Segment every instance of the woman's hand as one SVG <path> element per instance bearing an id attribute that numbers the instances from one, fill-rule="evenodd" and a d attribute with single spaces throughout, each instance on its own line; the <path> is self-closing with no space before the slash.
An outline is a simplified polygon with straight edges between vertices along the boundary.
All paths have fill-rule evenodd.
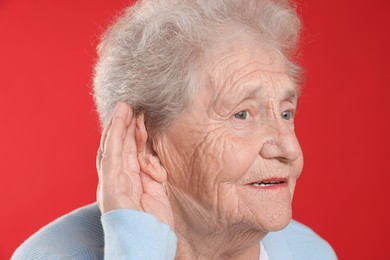
<path id="1" fill-rule="evenodd" d="M 131 107 L 124 103 L 119 102 L 116 107 L 108 125 L 104 130 L 101 140 L 100 146 L 97 157 L 97 169 L 99 177 L 99 182 L 97 192 L 97 201 L 102 214 L 115 209 L 130 209 L 142 211 L 152 214 L 161 222 L 167 224 L 173 229 L 174 222 L 171 207 L 164 186 L 167 179 L 167 173 L 160 163 L 159 159 L 153 152 L 151 142 L 148 138 L 144 122 L 143 114 L 135 116 Z"/>

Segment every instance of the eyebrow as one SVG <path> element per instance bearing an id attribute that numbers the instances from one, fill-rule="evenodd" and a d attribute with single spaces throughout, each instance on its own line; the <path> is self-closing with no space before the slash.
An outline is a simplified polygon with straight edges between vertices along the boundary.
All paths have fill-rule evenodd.
<path id="1" fill-rule="evenodd" d="M 299 96 L 300 94 L 298 89 L 290 89 L 286 92 L 285 93 L 283 97 L 283 101 L 284 100 L 288 99 L 298 101 Z"/>
<path id="2" fill-rule="evenodd" d="M 295 87 L 291 88 L 290 87 L 287 91 L 282 94 L 282 100 L 292 100 L 297 102 L 299 98 L 300 94 L 300 90 Z M 260 86 L 247 93 L 242 100 L 243 100 L 250 97 L 255 96 L 261 95 L 264 89 L 264 86 L 260 85 Z"/>

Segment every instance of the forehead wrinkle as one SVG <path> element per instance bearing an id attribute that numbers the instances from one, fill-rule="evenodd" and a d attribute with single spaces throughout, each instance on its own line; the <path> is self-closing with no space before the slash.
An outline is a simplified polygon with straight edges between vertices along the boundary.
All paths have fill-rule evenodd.
<path id="1" fill-rule="evenodd" d="M 296 86 L 293 80 L 284 72 L 272 72 L 264 81 L 263 79 L 264 88 L 266 92 L 266 98 L 272 97 L 276 98 L 280 101 L 289 101 L 294 104 L 298 99 L 299 95 L 299 91 Z"/>
<path id="2" fill-rule="evenodd" d="M 252 99 L 259 99 L 257 100 L 270 99 L 282 101 L 287 100 L 295 105 L 296 101 L 297 92 L 294 87 L 287 87 L 287 89 L 282 86 L 290 85 L 291 82 L 286 74 L 282 72 L 271 72 L 266 70 L 255 69 L 246 73 L 235 79 L 233 83 L 229 84 L 230 88 L 221 90 L 222 94 L 215 99 L 216 102 L 214 106 L 220 113 L 227 114 L 237 105 L 245 100 Z M 234 92 L 229 90 L 234 89 Z M 256 76 L 249 76 L 253 74 Z M 230 97 L 234 94 L 233 98 Z"/>
<path id="3" fill-rule="evenodd" d="M 295 86 L 294 82 L 286 73 L 285 68 L 285 64 L 276 56 L 271 53 L 267 52 L 262 55 L 261 61 L 253 59 L 253 53 L 247 49 L 239 49 L 233 48 L 233 51 L 226 53 L 226 50 L 218 55 L 213 56 L 218 58 L 211 66 L 206 76 L 208 78 L 210 94 L 209 96 L 208 111 L 209 115 L 217 113 L 218 115 L 227 116 L 233 108 L 232 106 L 242 101 L 251 97 L 256 98 L 260 98 L 264 96 L 262 88 L 269 88 L 274 89 L 273 96 L 281 98 L 290 99 L 294 102 L 297 95 L 297 88 L 293 87 L 285 94 L 277 90 L 286 83 L 279 84 L 275 81 L 285 81 L 286 76 L 289 80 L 287 84 Z"/>
<path id="4" fill-rule="evenodd" d="M 226 60 L 233 60 L 230 63 L 234 62 L 235 59 L 231 59 L 232 57 L 236 57 L 237 56 L 241 57 L 241 54 L 245 54 L 248 53 L 248 50 L 235 50 L 227 53 L 226 52 L 222 53 L 219 55 L 212 55 L 215 56 L 220 56 L 220 58 L 216 59 L 214 63 L 214 66 L 211 66 L 215 69 L 213 70 L 217 70 L 219 68 L 217 65 L 224 62 Z M 239 58 L 235 58 L 237 59 Z M 228 64 L 227 62 L 226 64 Z"/>
<path id="5" fill-rule="evenodd" d="M 223 79 L 222 84 L 214 84 L 217 88 L 214 92 L 214 106 L 222 112 L 222 110 L 225 106 L 229 111 L 232 105 L 242 101 L 248 98 L 252 97 L 256 98 L 260 96 L 259 93 L 261 94 L 264 74 L 272 70 L 264 70 L 254 66 L 259 62 L 253 61 L 242 66 L 237 69 L 233 68 L 234 72 L 227 72 L 228 76 Z M 216 77 L 213 83 L 217 83 L 220 80 Z M 230 67 L 234 60 L 230 63 L 225 67 Z M 250 81 L 258 81 L 254 84 Z M 230 98 L 233 94 L 235 98 Z M 221 73 L 222 76 L 226 73 Z M 253 67 L 251 70 L 247 69 Z M 248 81 L 250 82 L 248 85 Z"/>
<path id="6" fill-rule="evenodd" d="M 210 71 L 209 76 L 215 75 L 215 81 L 219 81 L 219 78 L 225 78 L 220 80 L 224 83 L 221 85 L 225 85 L 226 81 L 242 71 L 247 67 L 258 64 L 261 66 L 272 66 L 273 62 L 268 57 L 263 60 L 269 60 L 269 62 L 265 62 L 261 63 L 261 62 L 255 60 L 251 60 L 253 53 L 250 51 L 245 49 L 243 50 L 234 50 L 233 52 L 229 52 L 229 54 L 224 54 L 221 58 L 216 60 Z M 246 59 L 247 57 L 248 59 L 245 65 L 238 68 L 233 68 L 236 63 Z M 272 69 L 268 70 L 263 68 L 260 70 L 267 71 L 272 71 Z M 227 73 L 228 77 L 224 77 Z M 227 60 L 230 62 L 225 62 Z M 258 70 L 259 68 L 254 69 Z"/>
<path id="7" fill-rule="evenodd" d="M 209 84 L 208 88 L 211 92 L 208 110 L 209 115 L 212 111 L 219 113 L 218 104 L 221 104 L 221 96 L 223 96 L 222 92 L 229 83 L 228 82 L 232 76 L 230 72 L 225 72 L 228 68 L 233 67 L 233 65 L 237 59 L 231 58 L 237 56 L 237 51 L 228 55 L 223 55 L 223 57 L 215 62 L 207 76 Z M 221 66 L 218 66 L 222 63 L 226 63 Z M 229 74 L 226 78 L 225 74 Z M 221 68 L 221 67 L 226 68 L 226 70 Z M 243 50 L 239 53 L 244 52 Z"/>
<path id="8" fill-rule="evenodd" d="M 257 72 L 258 71 L 254 70 L 248 72 L 233 80 L 231 80 L 229 89 L 223 89 L 220 96 L 218 97 L 217 101 L 219 105 L 229 108 L 233 104 L 241 102 L 246 99 L 251 97 L 255 98 L 261 96 L 260 93 L 262 93 L 263 83 L 260 79 L 262 77 L 254 77 L 250 79 L 245 79 L 249 76 Z M 254 81 L 258 80 L 259 81 L 255 84 L 248 83 L 247 81 L 251 81 L 253 79 Z M 235 97 L 231 98 L 233 94 L 233 92 Z M 233 78 L 234 76 L 230 77 Z M 244 83 L 243 81 L 244 78 Z"/>

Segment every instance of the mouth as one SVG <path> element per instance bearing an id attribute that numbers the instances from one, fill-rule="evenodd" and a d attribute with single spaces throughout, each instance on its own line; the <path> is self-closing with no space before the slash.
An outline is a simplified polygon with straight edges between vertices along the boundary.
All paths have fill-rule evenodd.
<path id="1" fill-rule="evenodd" d="M 250 186 L 259 189 L 271 189 L 287 187 L 288 186 L 288 182 L 286 178 L 273 178 L 271 179 L 267 179 L 254 182 L 247 184 Z"/>

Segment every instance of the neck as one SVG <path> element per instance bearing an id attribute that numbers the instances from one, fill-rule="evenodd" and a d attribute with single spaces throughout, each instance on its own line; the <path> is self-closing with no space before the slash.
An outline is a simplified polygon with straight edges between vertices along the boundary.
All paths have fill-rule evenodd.
<path id="1" fill-rule="evenodd" d="M 176 259 L 259 259 L 260 251 L 260 241 L 267 233 L 260 231 L 242 223 L 219 223 L 218 218 L 214 219 L 203 210 L 197 207 L 196 203 L 192 203 L 186 198 L 181 197 L 174 198 L 171 195 L 170 200 L 174 214 L 175 224 L 175 232 L 178 238 L 178 247 L 176 255 Z"/>
<path id="2" fill-rule="evenodd" d="M 247 234 L 241 233 L 222 235 L 222 231 L 220 234 L 214 234 L 207 236 L 199 236 L 193 233 L 182 234 L 177 231 L 178 241 L 178 247 L 176 257 L 176 259 L 238 259 L 259 259 L 260 253 L 260 238 L 252 232 L 248 232 Z"/>

